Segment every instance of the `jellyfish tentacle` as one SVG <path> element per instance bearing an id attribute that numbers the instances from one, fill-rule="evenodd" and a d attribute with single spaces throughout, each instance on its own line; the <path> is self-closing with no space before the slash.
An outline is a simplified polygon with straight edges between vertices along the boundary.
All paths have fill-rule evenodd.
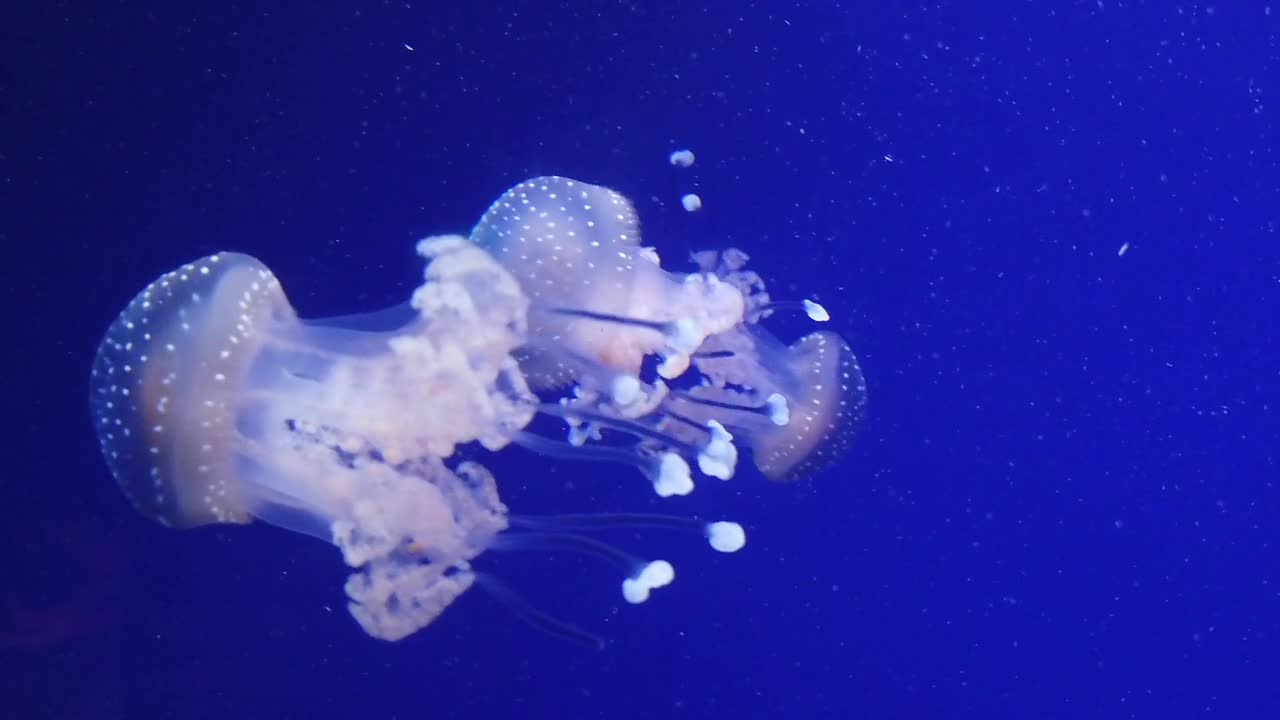
<path id="1" fill-rule="evenodd" d="M 533 532 L 508 532 L 496 537 L 491 547 L 500 550 L 533 550 L 543 552 L 572 552 L 593 556 L 613 564 L 626 574 L 622 587 L 623 596 L 629 603 L 638 604 L 645 602 L 649 598 L 651 591 L 670 584 L 674 579 L 674 567 L 665 560 L 642 560 L 610 544 L 588 536 L 573 533 Z"/>
<path id="2" fill-rule="evenodd" d="M 778 311 L 791 312 L 802 312 L 811 320 L 818 323 L 824 323 L 830 321 L 830 314 L 824 306 L 813 300 L 807 298 L 798 301 L 792 300 L 773 301 L 759 307 L 758 312 L 760 317 L 766 317 Z"/>
<path id="3" fill-rule="evenodd" d="M 715 418 L 709 418 L 700 425 L 707 438 L 700 446 L 687 439 L 679 438 L 636 421 L 597 410 L 583 410 L 577 403 L 567 403 L 563 405 L 544 405 L 540 407 L 543 412 L 578 422 L 585 421 L 621 431 L 655 444 L 663 455 L 672 452 L 694 459 L 703 473 L 721 480 L 727 480 L 733 477 L 736 467 L 737 451 L 733 444 L 733 437 Z M 666 415 L 656 418 L 659 422 Z"/>
<path id="4" fill-rule="evenodd" d="M 520 619 L 541 632 L 598 650 L 604 649 L 607 645 L 607 641 L 601 637 L 560 619 L 534 606 L 513 590 L 505 583 L 491 573 L 476 572 L 475 583 L 500 605 Z"/>
<path id="5" fill-rule="evenodd" d="M 636 448 L 625 449 L 620 447 L 578 444 L 557 442 L 529 432 L 521 431 L 513 436 L 513 441 L 518 445 L 547 456 L 575 460 L 624 464 L 637 468 L 650 483 L 659 496 L 686 495 L 694 489 L 688 464 L 676 452 L 645 453 Z"/>
<path id="6" fill-rule="evenodd" d="M 567 514 L 544 516 L 513 515 L 509 518 L 512 528 L 552 532 L 579 531 L 596 531 L 632 528 L 648 529 L 652 528 L 701 533 L 706 536 L 714 549 L 721 552 L 734 552 L 745 545 L 745 531 L 739 523 L 724 520 L 709 522 L 697 518 L 684 516 L 642 513 L 601 513 L 597 514 Z"/>

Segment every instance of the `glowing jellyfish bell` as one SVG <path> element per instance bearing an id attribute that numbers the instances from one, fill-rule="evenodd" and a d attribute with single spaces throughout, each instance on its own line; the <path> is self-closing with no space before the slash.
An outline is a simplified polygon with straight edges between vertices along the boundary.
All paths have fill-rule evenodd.
<path id="1" fill-rule="evenodd" d="M 760 329 L 755 322 L 786 303 L 769 303 L 757 276 L 741 269 L 742 253 L 701 254 L 699 272 L 679 276 L 662 270 L 654 251 L 641 247 L 631 204 L 615 192 L 562 178 L 538 178 L 514 187 L 493 205 L 469 238 L 450 236 L 426 239 L 417 248 L 427 262 L 423 283 L 406 303 L 378 313 L 316 320 L 298 318 L 272 271 L 249 255 L 213 254 L 163 275 L 140 293 L 109 326 L 90 371 L 90 403 L 103 455 L 122 491 L 142 514 L 171 527 L 261 520 L 333 543 L 354 570 L 345 587 L 351 613 L 371 636 L 395 641 L 429 624 L 459 595 L 478 582 L 501 599 L 514 597 L 497 580 L 473 569 L 470 562 L 486 550 L 570 549 L 600 556 L 623 569 L 623 598 L 638 603 L 675 578 L 666 560 L 642 560 L 579 533 L 621 526 L 696 529 L 718 552 L 736 552 L 746 541 L 741 525 L 664 516 L 610 514 L 533 517 L 508 514 L 492 475 L 479 464 L 453 460 L 456 446 L 473 442 L 497 452 L 512 442 L 552 456 L 625 462 L 641 469 L 661 496 L 691 491 L 693 462 L 706 476 L 731 477 L 744 440 L 767 477 L 790 478 L 830 461 L 851 435 L 864 401 L 861 375 L 846 344 L 831 333 L 813 333 L 788 348 Z M 565 442 L 534 435 L 525 428 L 539 412 L 565 419 L 570 429 Z M 627 447 L 604 441 L 603 429 L 619 430 L 638 439 Z M 537 625 L 581 637 L 574 629 L 538 615 Z M 648 357 L 662 358 L 657 379 L 644 376 Z M 692 377 L 694 384 L 677 390 L 663 381 Z M 511 605 L 526 616 L 537 613 L 515 599 Z"/>

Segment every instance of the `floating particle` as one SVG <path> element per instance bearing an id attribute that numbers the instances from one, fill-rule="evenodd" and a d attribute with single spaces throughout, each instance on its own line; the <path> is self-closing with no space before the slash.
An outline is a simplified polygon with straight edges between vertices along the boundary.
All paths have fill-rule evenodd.
<path id="1" fill-rule="evenodd" d="M 1117 254 L 1119 257 L 1123 257 L 1127 253 L 1130 248 L 1130 243 L 1126 242 L 1119 247 Z"/>
<path id="2" fill-rule="evenodd" d="M 689 212 L 694 212 L 702 208 L 702 203 L 701 198 L 696 194 L 690 193 L 683 196 L 681 199 L 682 204 L 685 210 Z"/>
<path id="3" fill-rule="evenodd" d="M 686 149 L 672 152 L 668 159 L 671 165 L 678 167 L 690 167 L 695 162 L 695 156 L 693 152 Z"/>

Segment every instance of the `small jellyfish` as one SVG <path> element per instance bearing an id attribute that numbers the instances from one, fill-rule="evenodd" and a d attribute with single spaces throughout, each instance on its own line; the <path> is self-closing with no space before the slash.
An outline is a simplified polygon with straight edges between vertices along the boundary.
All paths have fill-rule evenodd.
<path id="1" fill-rule="evenodd" d="M 689 193 L 682 196 L 681 203 L 684 209 L 689 212 L 694 212 L 700 210 L 702 206 L 702 201 L 699 195 L 693 193 Z"/>
<path id="2" fill-rule="evenodd" d="M 686 168 L 692 166 L 695 161 L 695 156 L 693 152 L 687 149 L 683 149 L 675 151 L 670 154 L 669 159 L 670 164 L 676 167 Z"/>

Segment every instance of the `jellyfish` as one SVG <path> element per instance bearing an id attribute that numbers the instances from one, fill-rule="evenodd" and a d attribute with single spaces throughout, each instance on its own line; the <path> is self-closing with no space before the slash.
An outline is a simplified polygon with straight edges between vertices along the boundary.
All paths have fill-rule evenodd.
<path id="1" fill-rule="evenodd" d="M 352 329 L 353 324 L 299 321 L 273 272 L 251 256 L 217 253 L 160 276 L 130 303 L 106 332 L 91 370 L 91 405 L 104 458 L 125 495 L 141 513 L 167 526 L 185 528 L 214 523 L 245 523 L 255 518 L 332 542 L 357 572 L 346 583 L 352 614 L 372 636 L 395 640 L 430 622 L 474 581 L 468 564 L 508 523 L 492 477 L 477 463 L 443 464 L 459 443 L 475 441 L 496 451 L 506 443 L 501 425 L 520 426 L 528 417 L 527 391 L 510 356 L 522 332 L 525 300 L 510 276 L 459 237 L 423 240 L 418 249 L 429 261 L 424 282 L 409 302 L 414 314 L 392 330 Z"/>
<path id="2" fill-rule="evenodd" d="M 470 235 L 428 237 L 416 247 L 425 264 L 423 281 L 406 302 L 379 312 L 318 320 L 298 317 L 273 271 L 251 256 L 230 252 L 212 254 L 164 274 L 141 291 L 108 327 L 90 372 L 90 406 L 102 454 L 119 488 L 139 513 L 174 529 L 261 521 L 331 543 L 352 571 L 344 586 L 350 613 L 370 636 L 399 641 L 428 625 L 469 588 L 479 584 L 537 625 L 571 636 L 575 630 L 526 605 L 496 579 L 472 567 L 476 557 L 490 550 L 568 550 L 596 555 L 621 567 L 623 598 L 637 604 L 675 579 L 671 562 L 641 559 L 590 536 L 596 530 L 620 527 L 670 528 L 698 532 L 718 552 L 735 552 L 745 545 L 745 530 L 733 521 L 622 513 L 538 517 L 510 513 L 489 470 L 456 452 L 464 444 L 497 453 L 513 445 L 559 457 L 626 462 L 643 470 L 661 496 L 692 489 L 690 461 L 710 477 L 731 478 L 744 440 L 765 476 L 783 480 L 828 463 L 853 433 L 865 388 L 849 347 L 833 333 L 816 333 L 786 347 L 756 325 L 786 303 L 769 303 L 757 276 L 740 268 L 745 255 L 735 251 L 702 256 L 699 272 L 681 275 L 662 271 L 655 251 L 640 246 L 635 212 L 625 197 L 603 188 L 563 178 L 536 178 L 514 187 L 493 204 Z M 528 430 L 539 414 L 561 419 L 570 429 L 564 442 Z M 602 428 L 638 439 L 628 446 L 604 442 Z"/>
<path id="3" fill-rule="evenodd" d="M 529 298 L 529 336 L 516 353 L 525 377 L 536 391 L 567 389 L 558 403 L 541 403 L 538 411 L 563 418 L 570 427 L 563 445 L 525 432 L 512 436 L 515 442 L 541 452 L 628 463 L 643 471 L 660 495 L 685 494 L 693 489 L 686 465 L 693 461 L 703 474 L 726 480 L 734 475 L 740 444 L 750 449 L 755 466 L 770 480 L 795 480 L 830 465 L 851 442 L 865 416 L 866 379 L 849 345 L 835 333 L 817 330 L 786 346 L 759 323 L 779 310 L 802 309 L 817 323 L 830 319 L 825 309 L 813 301 L 772 302 L 760 275 L 745 269 L 749 256 L 735 249 L 694 253 L 697 272 L 675 273 L 664 270 L 655 249 L 642 246 L 637 214 L 628 199 L 609 189 L 561 177 L 538 177 L 515 186 L 489 208 L 469 237 L 515 276 Z M 590 446 L 606 427 L 637 438 L 633 450 Z M 650 359 L 656 372 L 644 372 Z"/>

